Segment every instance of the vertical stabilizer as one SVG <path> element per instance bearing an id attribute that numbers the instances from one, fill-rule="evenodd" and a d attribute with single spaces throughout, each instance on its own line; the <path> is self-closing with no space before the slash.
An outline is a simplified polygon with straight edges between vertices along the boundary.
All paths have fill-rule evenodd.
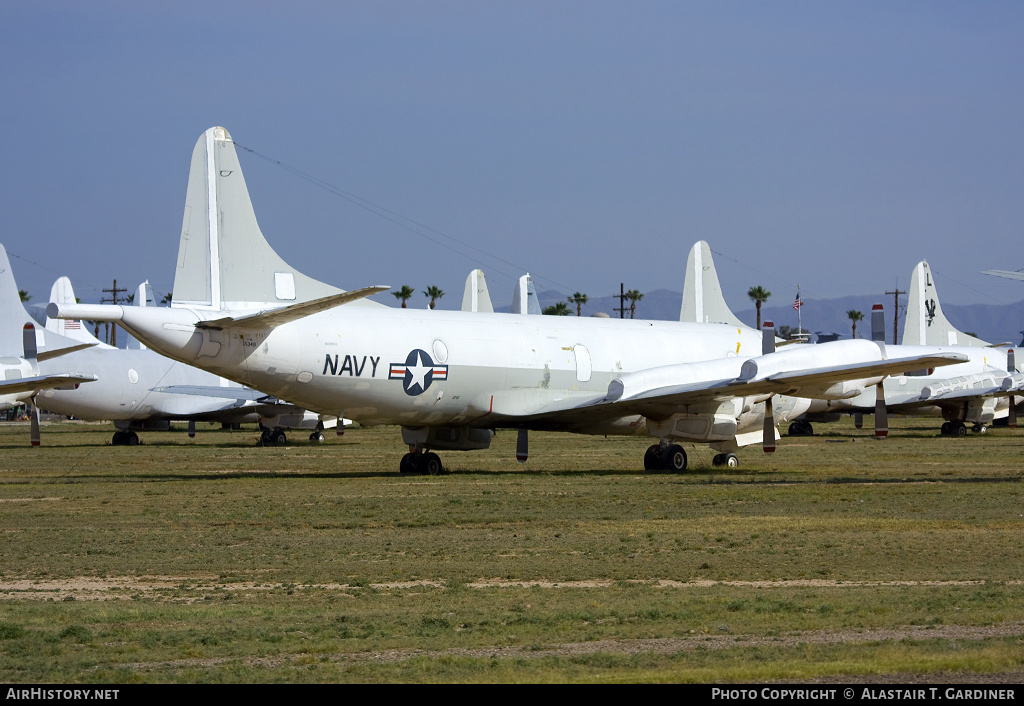
<path id="1" fill-rule="evenodd" d="M 493 308 L 486 283 L 483 270 L 475 269 L 468 274 L 466 282 L 461 311 L 493 313 Z"/>
<path id="2" fill-rule="evenodd" d="M 81 343 L 90 343 L 102 348 L 112 348 L 107 344 L 102 342 L 90 332 L 84 321 L 75 320 L 54 319 L 47 317 L 45 327 L 49 331 Z M 70 279 L 65 276 L 57 279 L 51 287 L 49 302 L 60 304 L 74 304 L 77 300 Z"/>
<path id="3" fill-rule="evenodd" d="M 699 241 L 690 249 L 685 272 L 682 304 L 679 321 L 703 323 L 721 323 L 746 328 L 751 328 L 740 321 L 729 308 L 724 299 L 720 283 L 709 246 L 705 241 Z"/>
<path id="4" fill-rule="evenodd" d="M 263 309 L 284 306 L 323 297 L 344 291 L 303 275 L 281 259 L 265 239 L 257 223 L 232 138 L 224 127 L 215 127 L 206 131 L 197 142 L 192 157 L 173 290 L 172 305 L 223 310 Z M 360 300 L 351 305 L 382 306 L 378 303 Z"/>
<path id="5" fill-rule="evenodd" d="M 930 267 L 926 261 L 922 261 L 914 269 L 908 294 L 907 312 L 902 341 L 903 345 L 974 346 L 989 346 L 987 342 L 959 331 L 946 318 L 942 312 Z"/>
<path id="6" fill-rule="evenodd" d="M 21 357 L 23 353 L 23 327 L 31 321 L 21 301 L 10 263 L 5 248 L 0 244 L 0 356 Z"/>
<path id="7" fill-rule="evenodd" d="M 532 278 L 528 273 L 520 278 L 515 285 L 511 313 L 518 314 L 533 314 L 540 315 L 541 311 Z"/>

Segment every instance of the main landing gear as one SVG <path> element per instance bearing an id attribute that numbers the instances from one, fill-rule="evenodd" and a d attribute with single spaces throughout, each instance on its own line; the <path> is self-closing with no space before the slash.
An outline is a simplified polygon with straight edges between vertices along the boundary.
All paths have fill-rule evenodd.
<path id="1" fill-rule="evenodd" d="M 791 436 L 810 436 L 814 435 L 813 427 L 811 423 L 806 421 L 793 421 L 788 428 L 788 434 Z"/>
<path id="2" fill-rule="evenodd" d="M 285 432 L 280 429 L 266 429 L 261 432 L 260 441 L 260 445 L 265 446 L 275 446 L 287 444 L 287 438 Z"/>
<path id="3" fill-rule="evenodd" d="M 966 435 L 967 431 L 967 425 L 963 422 L 958 420 L 944 422 L 941 426 L 940 431 L 941 435 L 946 436 L 962 437 Z M 985 434 L 988 430 L 986 425 L 978 423 L 972 426 L 972 430 L 976 433 Z"/>
<path id="4" fill-rule="evenodd" d="M 680 445 L 674 444 L 663 446 L 656 444 L 648 448 L 644 457 L 644 470 L 649 471 L 667 471 L 680 472 L 686 470 L 687 464 L 687 456 L 684 450 Z"/>
<path id="5" fill-rule="evenodd" d="M 739 459 L 735 454 L 729 453 L 721 453 L 713 457 L 712 465 L 718 467 L 723 466 L 731 468 L 735 468 L 739 466 Z"/>
<path id="6" fill-rule="evenodd" d="M 133 431 L 117 431 L 113 434 L 112 441 L 112 445 L 123 445 L 134 446 L 138 445 L 140 441 L 138 435 Z"/>
<path id="7" fill-rule="evenodd" d="M 438 475 L 444 472 L 439 456 L 435 453 L 431 452 L 414 452 L 406 453 L 401 460 L 399 470 L 401 474 L 414 475 Z"/>

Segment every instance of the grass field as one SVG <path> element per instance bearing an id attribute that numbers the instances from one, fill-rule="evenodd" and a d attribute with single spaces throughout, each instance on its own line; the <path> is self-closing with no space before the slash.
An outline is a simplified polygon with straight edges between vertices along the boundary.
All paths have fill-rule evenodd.
<path id="1" fill-rule="evenodd" d="M 712 468 L 709 448 L 687 445 L 691 468 L 686 474 L 646 474 L 639 470 L 649 438 L 595 438 L 533 433 L 528 464 L 515 463 L 515 433 L 500 433 L 488 451 L 441 454 L 450 475 L 405 477 L 396 472 L 403 448 L 397 428 L 357 428 L 316 447 L 303 440 L 282 448 L 257 448 L 255 431 L 145 433 L 139 447 L 112 447 L 110 426 L 64 423 L 45 426 L 42 448 L 29 448 L 27 426 L 0 425 L 0 680 L 7 682 L 634 682 L 711 682 L 821 679 L 1020 680 L 1024 675 L 1024 494 L 1021 483 L 1024 430 L 994 429 L 984 437 L 940 438 L 935 420 L 894 420 L 889 439 L 881 443 L 848 422 L 817 426 L 818 437 L 783 439 L 772 457 L 753 447 L 741 453 L 741 469 Z"/>

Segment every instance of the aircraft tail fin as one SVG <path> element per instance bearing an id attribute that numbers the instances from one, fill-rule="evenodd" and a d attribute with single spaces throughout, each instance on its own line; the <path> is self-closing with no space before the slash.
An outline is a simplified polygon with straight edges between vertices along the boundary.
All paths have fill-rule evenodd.
<path id="1" fill-rule="evenodd" d="M 493 313 L 493 308 L 483 271 L 479 269 L 473 269 L 468 276 L 466 282 L 461 311 Z"/>
<path id="2" fill-rule="evenodd" d="M 751 328 L 739 320 L 733 313 L 725 301 L 710 249 L 706 241 L 699 241 L 690 250 L 686 265 L 680 321 L 703 323 L 722 323 L 745 328 Z"/>
<path id="3" fill-rule="evenodd" d="M 32 322 L 21 301 L 10 263 L 5 249 L 0 244 L 0 355 L 19 357 L 23 355 L 23 328 L 26 323 Z"/>
<path id="4" fill-rule="evenodd" d="M 173 291 L 172 307 L 191 307 L 199 309 L 226 310 L 265 309 L 295 304 L 341 293 L 340 289 L 308 277 L 286 263 L 267 242 L 258 225 L 232 138 L 224 127 L 215 127 L 208 130 L 199 138 L 192 155 Z M 383 306 L 379 303 L 364 301 L 355 305 Z"/>
<path id="5" fill-rule="evenodd" d="M 902 341 L 904 345 L 970 346 L 989 347 L 989 343 L 956 329 L 943 314 L 930 268 L 926 261 L 921 261 L 914 269 L 908 294 L 907 311 Z"/>
<path id="6" fill-rule="evenodd" d="M 532 277 L 527 273 L 516 282 L 511 309 L 511 313 L 516 314 L 532 314 L 541 315 L 541 310 L 533 282 Z"/>
<path id="7" fill-rule="evenodd" d="M 55 319 L 47 317 L 45 326 L 46 330 L 75 341 L 96 345 L 102 348 L 110 348 L 110 346 L 102 342 L 90 332 L 87 325 L 82 320 L 71 320 Z M 49 302 L 60 304 L 73 304 L 77 301 L 71 281 L 68 277 L 64 276 L 57 279 L 51 288 Z"/>

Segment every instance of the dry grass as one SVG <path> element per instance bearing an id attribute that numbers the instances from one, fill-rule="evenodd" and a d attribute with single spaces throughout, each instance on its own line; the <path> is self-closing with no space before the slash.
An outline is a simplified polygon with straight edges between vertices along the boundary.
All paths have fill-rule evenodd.
<path id="1" fill-rule="evenodd" d="M 44 428 L 44 448 L 30 449 L 25 427 L 0 426 L 0 679 L 7 681 L 679 681 L 740 681 L 886 672 L 1009 672 L 1019 669 L 1024 600 L 1019 536 L 1024 523 L 1019 464 L 1024 433 L 1000 428 L 983 437 L 939 439 L 932 423 L 907 420 L 883 443 L 845 423 L 817 428 L 823 436 L 783 440 L 776 455 L 746 450 L 741 469 L 712 469 L 707 448 L 687 447 L 693 469 L 684 475 L 645 474 L 637 469 L 649 440 L 531 434 L 531 460 L 523 467 L 514 461 L 515 434 L 500 434 L 490 451 L 441 454 L 453 473 L 437 477 L 400 477 L 396 471 L 403 448 L 395 428 L 357 429 L 317 447 L 303 440 L 285 448 L 256 448 L 254 432 L 202 431 L 194 442 L 182 432 L 144 434 L 142 447 L 111 447 L 109 427 L 66 423 Z M 796 646 L 757 647 L 795 632 L 809 636 L 842 636 L 808 657 Z M 925 639 L 915 629 L 985 628 L 992 632 Z M 634 641 L 696 640 L 699 646 L 666 653 Z M 895 630 L 886 640 L 855 636 L 864 630 Z M 707 652 L 700 638 L 736 640 Z"/>

